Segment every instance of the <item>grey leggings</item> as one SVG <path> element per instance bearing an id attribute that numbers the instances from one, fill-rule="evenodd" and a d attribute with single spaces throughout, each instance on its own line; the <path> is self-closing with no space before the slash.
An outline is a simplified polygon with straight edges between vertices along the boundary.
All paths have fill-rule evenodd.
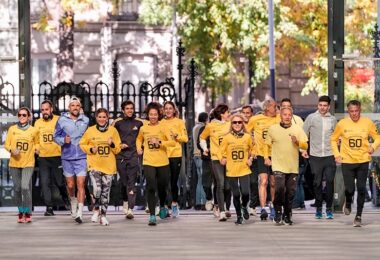
<path id="1" fill-rule="evenodd" d="M 219 210 L 222 212 L 226 210 L 228 211 L 230 207 L 231 203 L 231 198 L 232 196 L 228 178 L 226 178 L 225 166 L 221 165 L 219 161 L 217 160 L 212 160 L 212 165 L 214 172 L 215 175 L 217 188 L 216 195 L 218 202 Z M 223 204 L 226 203 L 226 206 Z"/>
<path id="2" fill-rule="evenodd" d="M 89 174 L 93 188 L 93 193 L 95 200 L 95 206 L 94 204 L 95 209 L 100 209 L 100 213 L 104 215 L 106 214 L 109 202 L 109 199 L 112 182 L 113 175 L 107 174 L 105 174 L 99 171 L 96 171 L 92 170 Z"/>
<path id="3" fill-rule="evenodd" d="M 11 174 L 14 186 L 15 200 L 16 205 L 18 206 L 19 212 L 24 213 L 30 213 L 32 208 L 32 178 L 34 167 L 18 168 L 10 167 L 10 174 Z"/>

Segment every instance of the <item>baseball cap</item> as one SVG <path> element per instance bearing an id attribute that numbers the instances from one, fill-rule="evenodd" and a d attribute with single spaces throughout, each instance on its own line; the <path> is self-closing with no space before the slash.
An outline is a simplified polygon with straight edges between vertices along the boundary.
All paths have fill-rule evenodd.
<path id="1" fill-rule="evenodd" d="M 78 102 L 81 106 L 81 102 L 79 98 L 75 96 L 74 97 L 73 95 L 69 101 L 69 106 L 71 103 Z"/>

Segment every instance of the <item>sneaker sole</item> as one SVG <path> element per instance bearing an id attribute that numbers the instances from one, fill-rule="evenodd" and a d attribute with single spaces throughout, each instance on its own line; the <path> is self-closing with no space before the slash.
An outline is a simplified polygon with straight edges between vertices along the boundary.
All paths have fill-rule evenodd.
<path id="1" fill-rule="evenodd" d="M 83 223 L 82 219 L 80 217 L 76 217 L 75 220 L 76 222 L 80 224 Z"/>
<path id="2" fill-rule="evenodd" d="M 151 226 L 155 226 L 158 225 L 154 222 L 149 222 L 148 225 Z"/>
<path id="3" fill-rule="evenodd" d="M 223 218 L 219 219 L 219 222 L 226 222 L 227 220 L 227 218 Z"/>
<path id="4" fill-rule="evenodd" d="M 127 215 L 126 218 L 131 220 L 132 219 L 135 217 L 132 215 Z"/>

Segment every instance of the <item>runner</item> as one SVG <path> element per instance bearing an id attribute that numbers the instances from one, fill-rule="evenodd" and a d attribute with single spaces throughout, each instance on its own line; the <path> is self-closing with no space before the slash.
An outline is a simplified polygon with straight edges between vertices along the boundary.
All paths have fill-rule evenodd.
<path id="1" fill-rule="evenodd" d="M 156 225 L 155 207 L 156 205 L 156 192 L 158 192 L 160 207 L 159 215 L 162 220 L 168 216 L 168 211 L 165 205 L 167 193 L 167 187 L 169 183 L 169 171 L 170 173 L 169 160 L 167 154 L 166 147 L 173 147 L 176 145 L 176 141 L 172 140 L 170 133 L 159 121 L 162 116 L 159 103 L 152 102 L 148 104 L 145 112 L 147 116 L 148 123 L 143 125 L 140 129 L 136 142 L 136 148 L 139 155 L 143 154 L 143 162 L 144 174 L 146 178 L 146 187 L 149 212 L 150 215 L 148 225 Z"/>
<path id="2" fill-rule="evenodd" d="M 64 175 L 66 178 L 67 187 L 71 203 L 71 215 L 77 223 L 82 223 L 83 219 L 83 209 L 85 197 L 85 186 L 87 171 L 86 155 L 79 146 L 79 142 L 88 126 L 89 120 L 86 116 L 80 113 L 81 109 L 81 101 L 76 97 L 72 97 L 69 102 L 69 112 L 62 114 L 56 125 L 54 136 L 53 138 L 55 142 L 61 146 L 61 156 Z M 75 195 L 75 188 L 77 188 L 77 198 Z"/>
<path id="3" fill-rule="evenodd" d="M 380 144 L 380 139 L 375 124 L 369 118 L 361 117 L 361 103 L 356 100 L 352 100 L 347 103 L 347 109 L 349 116 L 339 121 L 331 137 L 331 144 L 336 163 L 342 163 L 342 170 L 345 189 L 345 195 L 346 199 L 344 208 L 344 212 L 346 215 L 350 215 L 352 202 L 355 191 L 355 183 L 356 181 L 357 193 L 357 211 L 354 219 L 353 226 L 359 228 L 362 224 L 362 213 L 365 199 L 366 183 L 368 172 L 369 162 L 371 159 L 371 155 Z M 375 143 L 370 144 L 368 140 L 371 136 Z M 340 142 L 340 149 L 338 149 L 338 142 Z"/>
<path id="4" fill-rule="evenodd" d="M 219 217 L 219 221 L 225 221 L 232 215 L 229 211 L 230 206 L 231 202 L 231 192 L 229 183 L 226 177 L 225 166 L 220 164 L 221 157 L 220 150 L 220 145 L 222 142 L 224 137 L 229 133 L 230 129 L 230 123 L 228 120 L 230 115 L 228 106 L 224 104 L 220 104 L 214 109 L 213 113 L 215 118 L 211 123 L 207 124 L 204 130 L 200 136 L 200 145 L 206 155 L 211 151 L 212 165 L 216 180 L 217 184 L 217 199 L 220 213 Z M 210 136 L 211 144 L 210 151 L 208 150 L 206 139 Z"/>
<path id="5" fill-rule="evenodd" d="M 226 165 L 227 170 L 226 175 L 229 181 L 233 195 L 233 202 L 236 210 L 237 218 L 236 224 L 242 224 L 244 219 L 249 219 L 249 214 L 247 206 L 248 205 L 249 197 L 250 180 L 252 160 L 253 142 L 251 135 L 246 133 L 244 123 L 244 116 L 237 114 L 231 117 L 231 126 L 230 133 L 224 137 L 221 146 L 222 159 L 220 161 L 222 165 Z"/>
<path id="6" fill-rule="evenodd" d="M 272 219 L 274 215 L 273 201 L 275 194 L 275 181 L 272 170 L 270 166 L 265 165 L 264 159 L 265 141 L 269 127 L 280 122 L 280 118 L 277 113 L 276 102 L 272 99 L 264 101 L 263 108 L 263 114 L 256 115 L 250 118 L 248 123 L 247 128 L 248 133 L 253 133 L 255 142 L 255 146 L 257 157 L 253 163 L 253 167 L 254 171 L 253 174 L 257 174 L 259 177 L 259 198 L 261 209 L 260 219 L 265 220 L 269 217 L 265 207 L 267 201 L 267 197 L 268 175 L 270 176 L 270 187 L 271 203 L 270 207 Z"/>
<path id="7" fill-rule="evenodd" d="M 87 159 L 89 174 L 91 180 L 95 202 L 93 215 L 91 219 L 92 222 L 98 222 L 102 225 L 108 226 L 109 222 L 106 216 L 113 176 L 116 175 L 116 159 L 115 155 L 119 153 L 121 141 L 118 132 L 113 126 L 109 126 L 109 114 L 107 110 L 103 108 L 99 108 L 95 113 L 96 121 L 96 125 L 88 128 L 81 139 L 79 144 L 81 149 L 87 154 Z"/>
<path id="8" fill-rule="evenodd" d="M 178 201 L 178 195 L 179 191 L 178 186 L 178 181 L 181 169 L 182 157 L 182 143 L 188 142 L 188 137 L 187 132 L 184 121 L 178 118 L 178 111 L 174 103 L 170 101 L 166 101 L 163 108 L 165 117 L 161 120 L 161 124 L 168 130 L 172 140 L 176 141 L 176 145 L 173 147 L 169 147 L 166 149 L 169 160 L 170 170 L 170 185 L 172 204 L 171 202 L 172 215 L 175 219 L 179 214 Z"/>
<path id="9" fill-rule="evenodd" d="M 19 210 L 17 222 L 20 223 L 28 223 L 32 222 L 32 177 L 35 164 L 35 154 L 39 154 L 39 143 L 38 132 L 30 123 L 32 119 L 32 115 L 28 107 L 21 107 L 18 111 L 18 123 L 10 127 L 7 134 L 4 146 L 6 150 L 10 152 L 9 169 L 14 186 L 14 193 L 15 203 Z"/>
<path id="10" fill-rule="evenodd" d="M 280 225 L 284 222 L 288 225 L 292 225 L 292 206 L 294 197 L 296 190 L 296 184 L 299 162 L 299 149 L 306 150 L 308 146 L 307 142 L 308 140 L 306 135 L 300 126 L 292 123 L 292 108 L 281 108 L 280 113 L 281 120 L 280 124 L 272 125 L 269 129 L 265 141 L 267 145 L 265 151 L 265 163 L 272 166 L 275 179 L 275 195 L 274 199 L 275 215 L 274 220 L 276 225 Z M 271 159 L 269 156 L 269 145 L 272 149 L 271 154 Z"/>
<path id="11" fill-rule="evenodd" d="M 133 209 L 135 205 L 136 195 L 136 191 L 135 184 L 137 180 L 137 176 L 140 169 L 140 158 L 137 153 L 136 148 L 136 140 L 139 130 L 143 124 L 141 120 L 136 119 L 135 110 L 135 104 L 131 101 L 127 100 L 120 105 L 123 112 L 123 117 L 115 121 L 114 125 L 120 135 L 121 141 L 121 152 L 116 156 L 117 160 L 116 163 L 118 172 L 120 176 L 122 188 L 121 186 L 123 202 L 123 210 L 127 219 L 134 219 Z"/>
<path id="12" fill-rule="evenodd" d="M 44 100 L 41 104 L 41 111 L 42 117 L 35 122 L 35 127 L 39 133 L 40 150 L 39 155 L 39 164 L 40 180 L 43 197 L 46 207 L 45 216 L 54 216 L 52 196 L 53 186 L 54 184 L 58 189 L 65 205 L 69 210 L 70 204 L 62 169 L 61 154 L 61 147 L 53 141 L 53 135 L 59 116 L 53 114 L 53 105 L 50 100 Z"/>

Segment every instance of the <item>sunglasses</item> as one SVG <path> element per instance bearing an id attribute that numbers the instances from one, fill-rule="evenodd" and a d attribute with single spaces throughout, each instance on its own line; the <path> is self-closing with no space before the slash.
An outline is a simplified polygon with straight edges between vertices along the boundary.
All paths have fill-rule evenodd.
<path id="1" fill-rule="evenodd" d="M 232 124 L 243 124 L 243 121 L 232 121 Z"/>
<path id="2" fill-rule="evenodd" d="M 26 114 L 18 114 L 18 117 L 28 117 L 28 115 Z"/>

